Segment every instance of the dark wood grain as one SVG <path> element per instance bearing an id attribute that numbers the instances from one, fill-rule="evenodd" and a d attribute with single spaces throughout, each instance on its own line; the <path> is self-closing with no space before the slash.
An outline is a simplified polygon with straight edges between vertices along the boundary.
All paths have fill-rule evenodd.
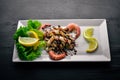
<path id="1" fill-rule="evenodd" d="M 81 80 L 79 79 L 96 80 L 115 80 L 115 79 L 119 80 L 120 78 L 120 5 L 120 0 L 0 0 L 0 79 L 6 79 L 4 80 L 10 79 L 10 80 L 14 79 L 17 80 L 25 80 L 29 79 L 30 80 L 37 79 L 41 80 L 46 79 L 56 79 L 60 80 L 67 79 L 76 79 Z M 110 48 L 112 61 L 107 63 L 106 62 L 102 62 L 96 63 L 98 62 L 88 63 L 90 62 L 84 63 L 85 62 L 79 63 L 81 62 L 70 63 L 64 62 L 66 63 L 47 63 L 49 62 L 43 63 L 12 63 L 13 45 L 14 44 L 13 37 L 14 32 L 16 31 L 17 25 L 18 20 L 29 19 L 100 19 L 103 18 L 107 19 L 108 32 L 109 38 Z"/>

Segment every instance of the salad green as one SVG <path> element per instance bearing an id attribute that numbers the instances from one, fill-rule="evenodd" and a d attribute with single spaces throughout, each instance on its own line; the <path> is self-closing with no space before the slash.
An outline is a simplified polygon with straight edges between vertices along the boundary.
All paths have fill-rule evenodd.
<path id="1" fill-rule="evenodd" d="M 33 60 L 39 57 L 42 53 L 41 51 L 45 48 L 46 44 L 46 43 L 43 39 L 44 34 L 43 33 L 42 31 L 38 30 L 41 25 L 41 22 L 34 20 L 28 20 L 27 25 L 28 26 L 20 26 L 20 27 L 15 33 L 13 37 L 15 41 L 17 50 L 18 51 L 18 55 L 21 60 Z M 31 30 L 37 33 L 37 34 L 39 38 L 39 44 L 38 44 L 36 49 L 34 49 L 34 46 L 30 47 L 23 46 L 23 45 L 19 43 L 18 38 L 21 37 L 29 37 L 28 33 L 26 32 L 30 31 Z"/>

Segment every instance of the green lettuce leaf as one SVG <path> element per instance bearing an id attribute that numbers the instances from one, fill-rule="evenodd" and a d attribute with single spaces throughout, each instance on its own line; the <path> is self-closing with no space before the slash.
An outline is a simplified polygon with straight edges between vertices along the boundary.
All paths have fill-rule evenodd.
<path id="1" fill-rule="evenodd" d="M 34 20 L 28 20 L 27 24 L 29 28 L 33 29 L 37 29 L 41 26 L 41 22 L 40 22 L 36 20 L 32 21 Z"/>
<path id="2" fill-rule="evenodd" d="M 20 26 L 20 27 L 15 33 L 13 36 L 14 40 L 18 41 L 18 37 L 20 36 L 23 37 L 27 37 L 28 36 L 27 31 L 31 30 L 29 29 L 31 28 L 25 27 Z"/>

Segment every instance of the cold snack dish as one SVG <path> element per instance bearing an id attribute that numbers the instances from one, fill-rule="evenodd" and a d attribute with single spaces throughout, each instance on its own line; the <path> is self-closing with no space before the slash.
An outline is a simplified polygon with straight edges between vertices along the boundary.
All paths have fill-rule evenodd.
<path id="1" fill-rule="evenodd" d="M 40 30 L 43 30 L 44 34 L 44 39 L 47 43 L 46 42 L 46 47 L 45 49 L 48 53 L 51 59 L 56 60 L 60 60 L 64 58 L 72 52 L 72 54 L 70 55 L 76 54 L 77 50 L 76 52 L 75 47 L 76 46 L 75 41 L 80 35 L 80 28 L 77 24 L 73 23 L 72 23 L 68 24 L 68 25 L 64 27 L 59 25 L 57 26 L 53 26 L 50 24 L 43 24 L 40 28 Z M 72 37 L 71 33 L 75 33 L 74 37 L 73 35 Z M 46 29 L 47 28 L 49 29 Z"/>

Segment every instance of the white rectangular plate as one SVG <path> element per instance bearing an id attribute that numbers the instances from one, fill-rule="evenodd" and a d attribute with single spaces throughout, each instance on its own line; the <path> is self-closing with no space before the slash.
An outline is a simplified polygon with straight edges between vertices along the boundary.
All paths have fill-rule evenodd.
<path id="1" fill-rule="evenodd" d="M 16 48 L 16 46 L 14 46 L 13 58 L 13 62 L 77 62 L 75 61 L 84 62 L 82 61 L 87 62 L 96 62 L 107 61 L 105 62 L 111 61 L 110 52 L 109 45 L 108 36 L 107 29 L 106 20 L 104 19 L 61 19 L 57 20 L 59 19 L 56 19 L 52 20 L 39 20 L 40 22 L 45 23 L 50 23 L 52 25 L 58 25 L 65 26 L 70 23 L 75 23 L 79 25 L 81 29 L 81 33 L 80 37 L 76 40 L 76 43 L 79 45 L 75 48 L 77 49 L 77 54 L 72 56 L 68 56 L 65 58 L 61 60 L 57 61 L 52 60 L 50 59 L 48 53 L 47 55 L 46 51 L 43 51 L 41 56 L 38 58 L 32 61 L 24 61 L 19 59 L 18 54 Z M 92 27 L 94 28 L 94 32 L 93 37 L 95 37 L 98 41 L 98 48 L 95 52 L 91 53 L 86 53 L 86 49 L 88 48 L 88 44 L 84 38 L 83 37 L 83 31 L 88 27 Z M 21 26 L 25 26 L 27 24 L 27 20 L 19 20 L 18 25 L 18 29 Z"/>

